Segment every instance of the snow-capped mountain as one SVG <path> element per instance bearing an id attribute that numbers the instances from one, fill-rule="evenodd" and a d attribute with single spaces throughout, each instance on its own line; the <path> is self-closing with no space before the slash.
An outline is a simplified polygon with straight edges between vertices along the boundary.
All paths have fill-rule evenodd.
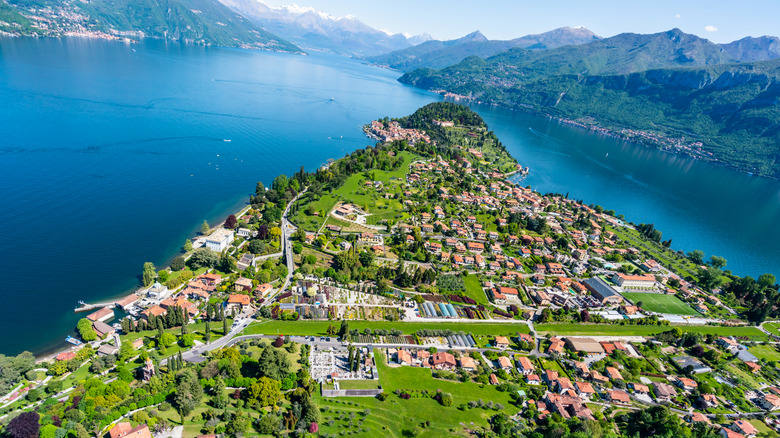
<path id="1" fill-rule="evenodd" d="M 337 17 L 310 7 L 299 6 L 295 4 L 278 7 L 270 6 L 259 0 L 219 0 L 225 5 L 258 24 L 268 31 L 279 35 L 309 50 L 323 51 L 360 56 L 372 56 L 413 46 L 431 39 L 430 35 L 407 36 L 403 34 L 393 34 L 370 27 L 353 16 Z"/>

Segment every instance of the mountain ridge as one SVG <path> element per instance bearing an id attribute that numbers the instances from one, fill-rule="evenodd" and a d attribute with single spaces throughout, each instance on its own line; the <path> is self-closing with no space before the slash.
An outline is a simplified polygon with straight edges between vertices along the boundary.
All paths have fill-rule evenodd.
<path id="1" fill-rule="evenodd" d="M 673 30 L 650 35 L 624 34 L 580 46 L 567 46 L 546 51 L 532 51 L 515 48 L 486 59 L 470 57 L 457 64 L 440 70 L 420 69 L 405 74 L 398 81 L 424 89 L 455 94 L 465 99 L 530 111 L 596 130 L 603 129 L 619 137 L 644 142 L 649 138 L 666 149 L 721 163 L 740 170 L 780 179 L 780 59 L 747 63 L 734 59 L 720 46 L 698 37 Z"/>

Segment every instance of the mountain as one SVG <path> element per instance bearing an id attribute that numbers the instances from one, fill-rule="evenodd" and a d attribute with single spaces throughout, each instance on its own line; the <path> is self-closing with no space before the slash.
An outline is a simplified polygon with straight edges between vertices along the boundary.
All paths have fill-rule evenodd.
<path id="1" fill-rule="evenodd" d="M 292 52 L 302 52 L 297 46 L 262 29 L 215 0 L 98 0 L 82 1 L 60 0 L 1 0 L 2 4 L 7 6 L 30 21 L 31 31 L 26 32 L 18 25 L 13 33 L 22 34 L 35 33 L 52 36 L 71 34 L 109 37 L 156 38 L 201 44 L 234 47 L 254 48 Z"/>
<path id="2" fill-rule="evenodd" d="M 410 71 L 420 67 L 437 68 L 442 68 L 459 62 L 469 56 L 477 56 L 481 58 L 486 58 L 513 48 L 527 48 L 531 50 L 551 49 L 567 45 L 576 45 L 588 43 L 601 38 L 585 28 L 576 28 L 564 27 L 540 34 L 528 35 L 512 40 L 488 40 L 484 35 L 477 31 L 458 39 L 446 41 L 432 40 L 416 46 L 369 58 L 370 62 L 403 71 Z"/>
<path id="3" fill-rule="evenodd" d="M 280 35 L 307 49 L 359 56 L 370 56 L 410 47 L 414 42 L 427 40 L 431 37 L 423 35 L 408 38 L 402 34 L 391 34 L 371 27 L 352 16 L 336 17 L 314 9 L 295 5 L 290 6 L 272 7 L 259 0 L 220 0 L 225 5 L 234 11 L 243 15 L 269 31 Z"/>
<path id="4" fill-rule="evenodd" d="M 404 75 L 398 80 L 424 89 L 451 92 L 471 100 L 525 110 L 553 117 L 576 125 L 609 132 L 620 137 L 648 143 L 671 150 L 718 162 L 737 169 L 780 179 L 780 60 L 749 63 L 739 63 L 722 48 L 706 40 L 674 30 L 650 35 L 624 34 L 579 46 L 567 46 L 545 51 L 513 49 L 484 60 L 473 56 L 443 70 L 419 69 Z"/>
<path id="5" fill-rule="evenodd" d="M 772 36 L 763 36 L 758 38 L 748 37 L 726 44 L 721 45 L 730 56 L 735 59 L 744 62 L 750 62 L 774 59 L 780 58 L 780 39 Z"/>

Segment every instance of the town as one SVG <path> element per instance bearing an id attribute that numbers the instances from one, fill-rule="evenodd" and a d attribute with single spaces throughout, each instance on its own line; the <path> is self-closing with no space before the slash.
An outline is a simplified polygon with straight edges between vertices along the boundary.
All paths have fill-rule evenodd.
<path id="1" fill-rule="evenodd" d="M 743 281 L 729 278 L 717 256 L 708 261 L 669 249 L 651 225 L 629 223 L 617 213 L 558 194 L 541 194 L 521 185 L 528 168 L 515 161 L 478 115 L 459 105 L 436 102 L 401 120 L 374 120 L 363 129 L 379 143 L 322 166 L 314 172 L 278 176 L 268 189 L 260 182 L 246 207 L 215 228 L 206 223 L 168 268 L 158 269 L 149 263 L 143 267 L 144 288 L 87 314 L 78 324 L 79 339 L 71 338 L 72 348 L 33 364 L 28 357 L 0 401 L 0 421 L 32 415 L 41 422 L 41 436 L 105 436 L 124 438 L 270 434 L 388 436 L 517 436 L 531 429 L 550 437 L 559 425 L 593 431 L 590 436 L 721 436 L 729 438 L 775 436 L 780 429 L 780 378 L 778 340 L 780 324 L 751 318 L 738 287 Z M 776 292 L 775 279 L 767 274 L 750 287 Z"/>

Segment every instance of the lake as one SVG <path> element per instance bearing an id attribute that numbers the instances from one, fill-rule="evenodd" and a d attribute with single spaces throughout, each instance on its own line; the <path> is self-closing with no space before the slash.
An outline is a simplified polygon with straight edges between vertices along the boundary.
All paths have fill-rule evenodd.
<path id="1" fill-rule="evenodd" d="M 441 97 L 396 83 L 398 73 L 369 66 L 342 57 L 323 55 L 304 56 L 148 42 L 135 44 L 79 39 L 1 39 L 0 44 L 0 159 L 2 163 L 0 218 L 8 236 L 0 241 L 0 272 L 5 282 L 2 292 L 0 353 L 15 354 L 26 349 L 40 354 L 60 347 L 80 316 L 72 312 L 78 301 L 96 302 L 125 294 L 136 286 L 145 261 L 165 266 L 187 238 L 193 236 L 204 219 L 214 224 L 243 205 L 259 180 L 268 186 L 276 175 L 315 167 L 372 143 L 361 131 L 361 125 L 377 117 L 405 115 Z M 532 169 L 526 182 L 541 192 L 556 191 L 615 210 L 635 222 L 652 222 L 681 250 L 699 249 L 728 258 L 730 268 L 740 274 L 780 273 L 780 234 L 773 229 L 780 218 L 780 184 L 606 138 L 525 114 L 489 107 L 475 107 L 519 161 Z"/>

